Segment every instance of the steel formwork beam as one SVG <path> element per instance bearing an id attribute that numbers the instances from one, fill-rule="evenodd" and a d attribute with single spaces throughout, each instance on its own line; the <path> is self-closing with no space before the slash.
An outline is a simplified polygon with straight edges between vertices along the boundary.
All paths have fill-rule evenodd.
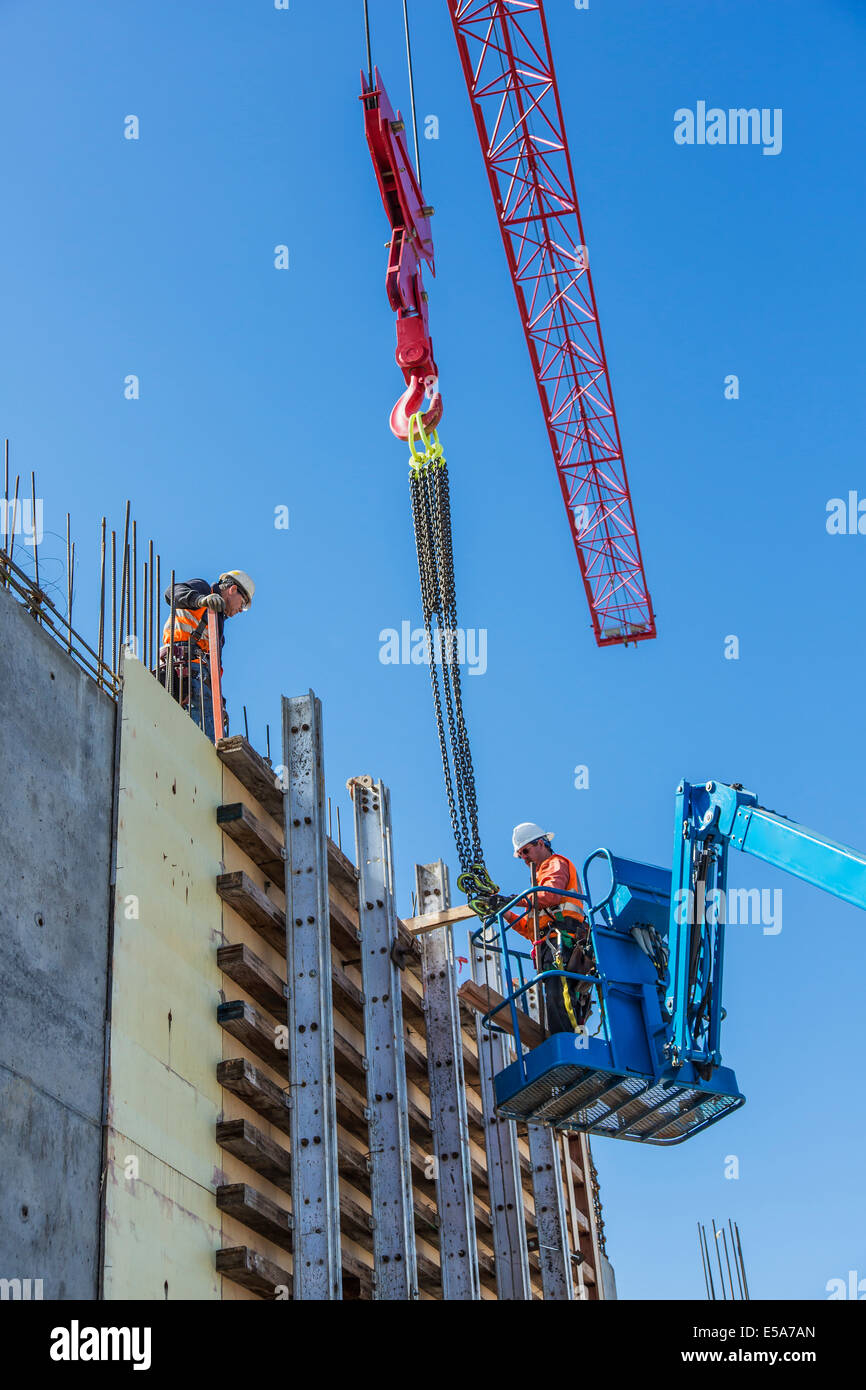
<path id="1" fill-rule="evenodd" d="M 498 1299 L 503 1300 L 531 1300 L 532 1296 L 516 1126 L 514 1122 L 496 1114 L 493 1078 L 510 1061 L 503 1035 L 489 1029 L 477 1014 L 476 1021 L 481 1096 L 483 1112 Z M 476 984 L 503 992 L 498 956 L 475 943 L 470 949 L 472 975 Z"/>
<path id="2" fill-rule="evenodd" d="M 408 1302 L 418 1298 L 417 1265 L 415 1239 L 400 970 L 396 962 L 397 920 L 393 895 L 390 804 L 388 788 L 369 777 L 353 778 L 349 785 L 353 800 L 357 867 L 359 871 L 359 913 L 367 1084 L 367 1099 L 374 1255 L 374 1299 Z"/>
<path id="3" fill-rule="evenodd" d="M 562 1156 L 557 1132 L 550 1126 L 528 1124 L 528 1135 L 543 1295 L 545 1301 L 573 1301 L 575 1296 L 572 1273 L 572 1259 L 566 1215 Z M 538 989 L 528 993 L 529 1015 L 539 1022 Z"/>
<path id="4" fill-rule="evenodd" d="M 471 1161 L 452 926 L 448 924 L 420 935 L 434 1157 L 443 1301 L 477 1300 L 481 1298 L 471 1171 Z M 414 867 L 418 915 L 432 914 L 450 907 L 450 892 L 447 867 L 442 860 Z"/>
<path id="5" fill-rule="evenodd" d="M 283 761 L 286 789 L 284 805 L 287 858 L 286 891 L 286 946 L 288 973 L 288 1050 L 290 1085 L 291 1182 L 293 1211 L 293 1295 L 296 1300 L 340 1300 L 342 1295 L 336 1112 L 335 1103 L 333 1021 L 321 705 L 311 690 L 306 696 L 282 700 Z"/>

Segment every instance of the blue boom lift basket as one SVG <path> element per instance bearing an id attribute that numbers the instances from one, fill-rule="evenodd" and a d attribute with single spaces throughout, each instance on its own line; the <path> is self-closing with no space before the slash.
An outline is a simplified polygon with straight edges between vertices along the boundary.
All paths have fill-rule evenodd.
<path id="1" fill-rule="evenodd" d="M 516 896 L 472 935 L 473 945 L 499 956 L 503 980 L 516 985 L 481 1021 L 495 1030 L 499 1013 L 509 1009 L 517 1056 L 495 1079 L 496 1109 L 502 1116 L 563 1130 L 660 1145 L 679 1144 L 745 1104 L 732 1070 L 678 1054 L 672 1043 L 672 1019 L 667 964 L 672 872 L 615 856 L 607 850 L 598 850 L 584 863 L 584 885 L 593 861 L 600 860 L 610 871 L 610 887 L 595 904 L 588 894 L 561 893 L 586 905 L 597 975 L 581 975 L 563 970 L 547 970 L 528 977 L 524 963 L 532 958 L 508 946 L 506 912 L 531 912 L 538 887 Z M 531 989 L 556 979 L 591 983 L 596 1000 L 585 1033 L 554 1033 L 538 1046 L 525 1050 L 520 1040 L 518 1004 Z"/>

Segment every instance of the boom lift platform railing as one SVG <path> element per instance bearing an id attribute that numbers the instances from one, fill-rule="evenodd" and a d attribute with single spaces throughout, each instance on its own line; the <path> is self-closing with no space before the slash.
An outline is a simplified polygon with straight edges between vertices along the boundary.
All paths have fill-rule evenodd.
<path id="1" fill-rule="evenodd" d="M 673 872 L 597 850 L 584 863 L 585 894 L 559 893 L 586 904 L 595 976 L 548 969 L 526 978 L 525 955 L 509 947 L 507 914 L 521 909 L 525 915 L 539 889 L 529 888 L 488 916 L 472 937 L 501 954 L 504 979 L 515 987 L 482 1018 L 489 1026 L 508 1008 L 517 1056 L 495 1079 L 497 1111 L 504 1116 L 554 1128 L 663 1145 L 680 1143 L 744 1105 L 733 1070 L 721 1064 L 722 984 L 728 849 L 732 846 L 791 873 L 860 908 L 866 909 L 866 856 L 759 806 L 756 797 L 738 784 L 683 782 L 677 788 Z M 591 985 L 595 994 L 598 1022 L 571 1033 L 555 1032 L 537 1047 L 526 1049 L 520 1040 L 518 1003 L 528 991 L 556 979 Z M 589 890 L 589 870 L 595 864 L 605 865 L 610 883 L 596 901 Z"/>
<path id="2" fill-rule="evenodd" d="M 691 1062 L 675 1078 L 654 1067 L 648 1040 L 663 1028 L 656 969 L 642 947 L 605 915 L 618 895 L 622 912 L 628 918 L 639 901 L 644 931 L 653 931 L 649 907 L 666 908 L 670 895 L 670 873 L 598 850 L 585 863 L 583 880 L 586 884 L 588 866 L 596 857 L 607 861 L 613 873 L 611 889 L 595 905 L 588 894 L 561 892 L 558 896 L 585 904 L 589 917 L 589 939 L 598 974 L 590 975 L 555 968 L 526 974 L 530 956 L 508 945 L 506 913 L 530 909 L 536 894 L 550 889 L 529 888 L 506 904 L 471 936 L 501 955 L 503 979 L 520 981 L 481 1021 L 496 1027 L 496 1016 L 508 1008 L 517 1059 L 495 1077 L 497 1111 L 504 1116 L 534 1124 L 548 1124 L 561 1131 L 593 1134 L 659 1144 L 678 1143 L 744 1104 L 732 1071 L 722 1067 L 712 1082 L 702 1080 Z M 553 1034 L 533 1049 L 520 1044 L 518 1003 L 526 994 L 557 979 L 592 986 L 597 1004 L 582 1032 Z"/>

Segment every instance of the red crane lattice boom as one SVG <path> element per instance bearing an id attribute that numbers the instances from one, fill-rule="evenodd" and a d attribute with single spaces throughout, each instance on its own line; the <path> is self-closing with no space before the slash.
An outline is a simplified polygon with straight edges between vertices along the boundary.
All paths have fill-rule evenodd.
<path id="1" fill-rule="evenodd" d="M 560 483 L 598 645 L 626 644 L 656 636 L 655 620 L 644 571 L 587 254 L 542 0 L 447 0 Z"/>

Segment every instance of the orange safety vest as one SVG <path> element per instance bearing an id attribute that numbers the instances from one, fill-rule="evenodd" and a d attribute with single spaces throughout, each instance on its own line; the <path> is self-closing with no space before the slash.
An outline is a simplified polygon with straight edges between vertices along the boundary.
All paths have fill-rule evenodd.
<path id="1" fill-rule="evenodd" d="M 578 928 L 587 922 L 582 904 L 574 899 L 563 898 L 556 906 L 542 906 L 538 908 L 539 939 L 543 938 L 553 930 L 560 929 L 575 935 Z M 564 891 L 575 893 L 582 892 L 580 880 L 575 865 L 563 855 L 552 854 L 540 867 L 537 872 L 538 886 L 543 888 L 545 884 L 543 873 L 545 866 L 553 859 L 557 859 L 568 866 L 568 879 Z M 512 924 L 517 932 L 532 941 L 536 940 L 534 914 L 530 912 L 523 920 Z M 561 916 L 563 921 L 557 920 Z"/>
<path id="2" fill-rule="evenodd" d="M 193 635 L 207 612 L 206 606 L 195 609 L 176 609 L 175 614 L 175 626 L 173 634 L 170 633 L 170 615 L 165 621 L 162 638 L 163 647 L 169 646 L 170 642 L 186 644 Z M 209 653 L 209 647 L 207 637 L 207 627 L 206 622 L 204 628 L 195 645 L 205 653 Z"/>

